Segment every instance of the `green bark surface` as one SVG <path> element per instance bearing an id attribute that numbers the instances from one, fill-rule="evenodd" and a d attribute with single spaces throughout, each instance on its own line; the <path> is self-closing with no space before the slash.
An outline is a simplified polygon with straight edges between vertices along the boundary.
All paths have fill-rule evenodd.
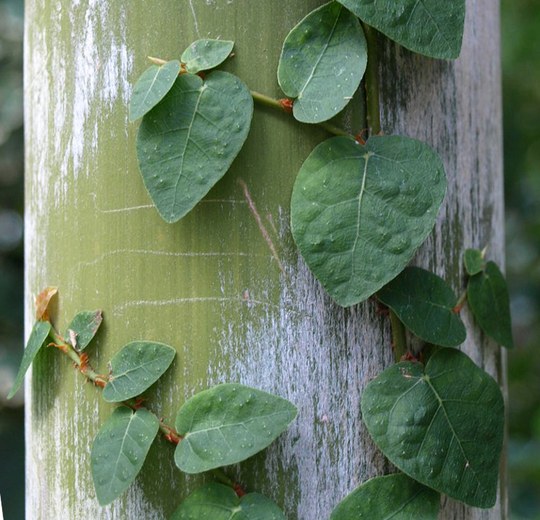
<path id="1" fill-rule="evenodd" d="M 289 30 L 310 11 L 324 3 L 318 0 L 173 0 L 117 2 L 102 0 L 26 1 L 26 14 L 27 327 L 31 328 L 33 295 L 47 285 L 57 286 L 60 294 L 52 314 L 58 330 L 64 331 L 77 311 L 102 308 L 104 321 L 93 343 L 86 349 L 97 372 L 107 372 L 107 362 L 126 342 L 144 340 L 172 344 L 178 352 L 171 368 L 149 394 L 148 407 L 171 425 L 181 404 L 198 391 L 221 382 L 237 382 L 282 395 L 298 406 L 299 417 L 290 430 L 265 452 L 231 471 L 251 491 L 262 492 L 282 507 L 291 520 L 327 518 L 336 503 L 360 482 L 388 470 L 388 465 L 374 447 L 360 421 L 360 393 L 370 379 L 393 361 L 386 320 L 368 303 L 344 311 L 333 304 L 296 254 L 289 231 L 289 201 L 296 173 L 314 146 L 328 136 L 322 129 L 302 125 L 270 109 L 256 107 L 250 136 L 231 169 L 195 210 L 175 225 L 164 223 L 151 203 L 138 170 L 135 143 L 138 124 L 127 121 L 132 85 L 148 66 L 147 55 L 176 60 L 189 44 L 200 37 L 235 40 L 235 55 L 222 69 L 239 75 L 251 89 L 280 98 L 276 74 L 282 43 Z M 114 408 L 57 353 L 47 348 L 37 356 L 27 394 L 27 518 L 95 518 L 160 520 L 169 516 L 202 479 L 183 475 L 173 464 L 174 447 L 159 436 L 151 448 L 142 471 L 127 494 L 104 509 L 98 504 L 92 487 L 90 453 L 92 439 Z M 458 115 L 445 116 L 443 128 L 419 132 L 415 125 L 399 129 L 402 113 L 396 109 L 387 129 L 434 143 L 445 158 L 456 156 L 457 145 L 443 147 L 434 136 L 445 136 Z M 499 221 L 497 189 L 491 189 L 489 199 L 475 206 L 474 227 L 489 230 Z M 435 100 L 445 98 L 441 84 L 456 92 L 452 66 L 447 64 L 435 76 L 419 77 Z M 454 219 L 456 200 L 463 201 L 463 213 L 471 211 L 468 201 L 451 192 L 444 229 L 471 230 L 471 223 Z M 395 78 L 386 85 L 407 84 L 423 65 L 396 72 L 396 64 L 389 60 Z M 364 127 L 361 101 L 345 119 L 355 132 Z M 435 121 L 441 113 L 421 89 L 411 89 Z M 486 6 L 479 17 L 490 28 L 495 17 L 483 16 L 492 9 Z M 447 254 L 449 270 L 462 262 L 459 256 Z M 478 44 L 479 69 L 486 60 L 482 39 Z M 388 107 L 394 98 L 406 102 L 399 91 L 386 95 Z M 450 182 L 463 178 L 462 170 L 450 169 Z M 498 136 L 488 136 L 498 161 Z M 498 111 L 492 110 L 473 119 L 480 123 Z M 438 231 L 435 240 L 447 242 L 447 234 Z M 484 179 L 498 169 L 474 173 Z M 485 131 L 458 132 L 465 138 Z M 406 112 L 423 123 L 430 119 Z M 494 354 L 485 354 L 493 370 Z M 491 77 L 479 79 L 479 84 L 488 85 Z M 489 251 L 500 250 L 500 240 Z"/>

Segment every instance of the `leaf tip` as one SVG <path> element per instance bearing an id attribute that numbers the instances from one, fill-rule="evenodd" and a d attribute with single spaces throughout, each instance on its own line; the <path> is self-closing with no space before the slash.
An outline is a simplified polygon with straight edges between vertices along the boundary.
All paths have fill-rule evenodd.
<path id="1" fill-rule="evenodd" d="M 38 294 L 35 301 L 36 315 L 36 320 L 46 321 L 49 319 L 48 312 L 49 305 L 51 300 L 58 292 L 58 287 L 47 287 Z"/>

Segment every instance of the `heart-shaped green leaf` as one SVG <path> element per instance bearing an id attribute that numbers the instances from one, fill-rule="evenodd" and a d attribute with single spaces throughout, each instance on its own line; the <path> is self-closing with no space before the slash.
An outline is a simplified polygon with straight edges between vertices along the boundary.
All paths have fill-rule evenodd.
<path id="1" fill-rule="evenodd" d="M 175 349 L 170 346 L 160 343 L 144 341 L 135 341 L 124 346 L 110 361 L 111 371 L 108 382 L 104 388 L 102 394 L 104 399 L 109 402 L 121 402 L 137 396 L 146 390 L 160 378 L 172 363 L 176 353 Z"/>
<path id="2" fill-rule="evenodd" d="M 362 396 L 361 409 L 366 426 L 375 443 L 395 466 L 417 481 L 472 506 L 486 508 L 493 507 L 497 497 L 498 468 L 502 445 L 504 425 L 504 408 L 503 397 L 496 381 L 478 367 L 464 354 L 456 349 L 441 348 L 433 354 L 425 367 L 421 363 L 402 362 L 387 369 L 366 387 Z"/>
<path id="3" fill-rule="evenodd" d="M 168 222 L 176 222 L 190 211 L 224 175 L 241 149 L 248 135 L 253 112 L 253 102 L 250 92 L 241 80 L 229 73 L 216 71 L 209 74 L 204 82 L 198 75 L 184 74 L 178 77 L 170 92 L 158 106 L 143 118 L 137 137 L 137 150 L 140 168 L 145 185 L 162 218 Z"/>
<path id="4" fill-rule="evenodd" d="M 357 89 L 364 74 L 367 62 L 367 46 L 363 31 L 357 18 L 337 2 L 330 2 L 313 11 L 298 24 L 289 34 L 284 43 L 278 69 L 278 81 L 284 93 L 295 100 L 293 107 L 293 114 L 297 120 L 308 123 L 318 123 L 329 119 L 337 114 L 347 105 Z"/>
<path id="5" fill-rule="evenodd" d="M 180 71 L 181 66 L 179 60 L 172 60 L 161 66 L 153 65 L 146 70 L 141 76 L 135 85 L 132 95 L 129 108 L 129 120 L 134 121 L 142 117 L 158 104 L 166 95 L 172 87 Z"/>
<path id="6" fill-rule="evenodd" d="M 251 493 L 239 498 L 231 488 L 217 483 L 209 483 L 198 489 L 188 496 L 172 516 L 170 520 L 189 520 L 198 519 L 221 520 L 285 520 L 284 514 L 276 504 L 262 495 L 255 493 Z"/>
<path id="7" fill-rule="evenodd" d="M 482 330 L 501 345 L 508 348 L 513 348 L 513 342 L 508 289 L 505 278 L 495 263 L 490 261 L 486 265 L 484 271 L 469 278 L 467 293 L 469 307 Z"/>
<path id="8" fill-rule="evenodd" d="M 189 473 L 198 473 L 222 466 L 233 464 L 246 459 L 267 447 L 284 431 L 296 416 L 296 408 L 286 399 L 255 389 L 237 384 L 222 384 L 197 394 L 187 401 L 178 412 L 175 425 L 177 431 L 183 438 L 176 448 L 175 457 L 176 465 L 183 471 Z"/>
<path id="9" fill-rule="evenodd" d="M 141 469 L 153 441 L 159 429 L 159 421 L 155 415 L 143 408 L 139 409 L 135 412 L 124 406 L 122 406 L 114 410 L 113 414 L 102 426 L 93 442 L 91 453 L 91 461 L 93 481 L 99 503 L 103 505 L 109 504 L 123 493 L 131 484 Z"/>
<path id="10" fill-rule="evenodd" d="M 477 274 L 484 270 L 485 264 L 483 255 L 482 251 L 475 249 L 467 249 L 464 254 L 464 264 L 468 275 L 472 276 Z"/>
<path id="11" fill-rule="evenodd" d="M 94 337 L 101 324 L 103 319 L 101 310 L 94 311 L 84 311 L 77 314 L 73 319 L 67 328 L 64 338 L 71 343 L 73 347 L 80 351 L 85 349 Z"/>
<path id="12" fill-rule="evenodd" d="M 453 291 L 443 279 L 428 271 L 417 267 L 408 267 L 393 280 L 380 290 L 377 295 L 380 301 L 392 309 L 407 328 L 424 341 L 437 345 L 449 347 L 454 347 L 466 340 L 466 330 L 459 316 L 453 310 L 458 300 Z"/>
<path id="13" fill-rule="evenodd" d="M 437 520 L 440 504 L 440 494 L 422 485 L 402 473 L 369 479 L 341 501 L 331 514 L 330 520 L 357 520 L 361 519 L 378 520 Z"/>
<path id="14" fill-rule="evenodd" d="M 24 380 L 24 376 L 38 352 L 45 343 L 51 329 L 51 324 L 47 321 L 37 321 L 34 325 L 27 343 L 19 369 L 13 386 L 6 399 L 11 399 L 19 389 Z"/>
<path id="15" fill-rule="evenodd" d="M 226 60 L 231 53 L 234 45 L 233 41 L 218 40 L 212 39 L 201 39 L 192 43 L 182 54 L 181 60 L 187 71 L 194 74 L 200 71 L 208 70 L 216 67 Z"/>
<path id="16" fill-rule="evenodd" d="M 332 138 L 318 145 L 302 166 L 294 185 L 291 204 L 291 222 L 293 237 L 309 267 L 336 302 L 345 307 L 361 302 L 376 292 L 403 270 L 432 229 L 446 190 L 446 178 L 441 160 L 432 149 L 420 141 L 398 136 L 370 137 L 365 147 L 346 137 Z"/>
<path id="17" fill-rule="evenodd" d="M 393 40 L 412 51 L 432 57 L 444 59 L 453 59 L 459 56 L 463 38 L 465 15 L 465 0 L 338 0 L 365 22 L 374 27 Z"/>

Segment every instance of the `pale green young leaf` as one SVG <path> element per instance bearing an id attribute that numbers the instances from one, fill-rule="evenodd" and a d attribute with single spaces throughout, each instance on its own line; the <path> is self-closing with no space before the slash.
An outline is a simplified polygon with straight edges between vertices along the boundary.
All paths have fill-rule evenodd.
<path id="1" fill-rule="evenodd" d="M 482 251 L 475 249 L 467 249 L 464 254 L 464 264 L 468 275 L 473 276 L 484 270 L 485 264 Z"/>
<path id="2" fill-rule="evenodd" d="M 197 394 L 187 401 L 178 412 L 175 425 L 177 431 L 183 438 L 176 448 L 175 457 L 176 465 L 183 471 L 189 473 L 198 473 L 222 466 L 233 464 L 246 459 L 267 447 L 284 431 L 296 416 L 297 411 L 294 405 L 285 399 L 262 391 L 237 384 L 222 384 Z"/>
<path id="3" fill-rule="evenodd" d="M 162 343 L 143 341 L 135 341 L 124 346 L 110 361 L 111 374 L 102 394 L 104 399 L 109 402 L 121 402 L 137 396 L 146 390 L 160 378 L 170 366 L 176 354 L 175 349 Z"/>
<path id="4" fill-rule="evenodd" d="M 103 320 L 101 309 L 95 311 L 82 311 L 76 315 L 68 326 L 64 337 L 71 345 L 79 351 L 84 350 L 89 344 L 97 332 Z"/>
<path id="5" fill-rule="evenodd" d="M 216 483 L 209 483 L 199 488 L 187 497 L 173 514 L 170 520 L 192 520 L 197 519 L 220 520 L 285 520 L 285 516 L 278 506 L 269 499 L 258 493 L 250 493 L 240 498 L 236 494 L 232 488 Z"/>
<path id="6" fill-rule="evenodd" d="M 250 92 L 240 79 L 226 72 L 216 71 L 209 74 L 204 82 L 198 75 L 186 74 L 179 76 L 166 98 L 150 113 L 144 117 L 137 136 L 137 151 L 140 168 L 145 185 L 158 211 L 164 220 L 170 223 L 177 221 L 188 213 L 224 175 L 241 149 L 248 135 L 253 112 L 253 102 Z"/>
<path id="7" fill-rule="evenodd" d="M 466 340 L 466 329 L 458 314 L 453 309 L 457 302 L 457 298 L 450 286 L 441 278 L 430 272 L 417 267 L 408 267 L 393 280 L 381 289 L 377 294 L 378 299 L 384 304 L 392 309 L 407 328 L 424 341 L 437 345 L 448 347 L 454 347 Z"/>
<path id="8" fill-rule="evenodd" d="M 293 114 L 297 120 L 308 123 L 318 123 L 329 119 L 341 111 L 349 102 L 358 87 L 366 69 L 367 59 L 367 46 L 363 31 L 357 18 L 337 2 L 331 2 L 316 9 L 305 17 L 289 34 L 284 43 L 278 67 L 278 81 L 284 93 L 295 100 L 293 107 Z"/>
<path id="9" fill-rule="evenodd" d="M 426 487 L 403 474 L 393 474 L 368 480 L 344 498 L 332 512 L 330 520 L 419 520 L 437 520 L 440 506 L 440 494 Z"/>
<path id="10" fill-rule="evenodd" d="M 134 412 L 124 405 L 114 410 L 113 414 L 102 426 L 93 442 L 91 453 L 91 464 L 94 486 L 98 500 L 101 505 L 107 505 L 121 495 L 131 484 L 141 469 L 153 441 L 159 429 L 159 421 L 157 417 L 146 409 L 142 408 Z"/>
<path id="11" fill-rule="evenodd" d="M 201 39 L 192 43 L 182 54 L 181 60 L 187 71 L 194 74 L 200 71 L 208 70 L 216 67 L 226 60 L 231 53 L 234 45 L 233 41 L 209 39 Z"/>
<path id="12" fill-rule="evenodd" d="M 421 363 L 403 362 L 389 367 L 365 388 L 362 398 L 361 408 L 364 421 L 373 440 L 392 464 L 420 483 L 474 507 L 489 508 L 495 504 L 498 485 L 498 470 L 504 431 L 504 403 L 502 394 L 496 381 L 457 349 L 441 348 L 432 355 L 425 367 Z"/>
<path id="13" fill-rule="evenodd" d="M 363 21 L 377 29 L 391 39 L 412 51 L 432 57 L 443 59 L 453 59 L 459 56 L 461 49 L 464 29 L 465 13 L 465 0 L 338 0 L 349 9 Z"/>
<path id="14" fill-rule="evenodd" d="M 153 65 L 146 70 L 141 76 L 134 87 L 129 107 L 129 120 L 134 121 L 142 117 L 156 106 L 166 95 L 172 87 L 180 71 L 180 62 L 177 60 L 172 60 L 161 66 Z"/>
<path id="15" fill-rule="evenodd" d="M 24 380 L 24 377 L 27 371 L 40 349 L 44 345 L 51 330 L 51 324 L 47 321 L 37 321 L 34 325 L 24 351 L 22 360 L 13 386 L 6 399 L 11 399 L 19 389 Z"/>
<path id="16" fill-rule="evenodd" d="M 469 278 L 467 291 L 468 303 L 473 315 L 483 331 L 501 345 L 508 348 L 514 348 L 508 290 L 505 278 L 496 264 L 490 261 L 486 265 L 484 271 Z"/>
<path id="17" fill-rule="evenodd" d="M 343 137 L 332 138 L 318 145 L 301 167 L 294 186 L 291 203 L 291 223 L 294 240 L 311 270 L 338 304 L 347 307 L 367 299 L 402 271 L 433 228 L 446 190 L 446 178 L 441 160 L 429 146 L 417 140 L 396 136 L 373 137 L 363 147 L 351 138 Z"/>

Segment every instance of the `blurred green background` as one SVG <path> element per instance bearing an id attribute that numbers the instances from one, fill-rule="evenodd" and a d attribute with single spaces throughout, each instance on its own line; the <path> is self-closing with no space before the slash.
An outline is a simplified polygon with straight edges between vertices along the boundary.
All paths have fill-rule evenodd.
<path id="1" fill-rule="evenodd" d="M 509 356 L 510 403 L 509 418 L 510 441 L 509 452 L 511 515 L 512 520 L 540 519 L 540 319 L 540 171 L 540 0 L 502 0 L 505 177 L 507 216 L 507 271 L 511 294 L 516 348 Z M 6 520 L 24 519 L 24 441 L 22 392 L 9 402 L 5 399 L 14 379 L 23 346 L 23 166 L 22 63 L 23 0 L 0 0 L 0 459 L 2 463 L 0 474 L 0 493 Z"/>

